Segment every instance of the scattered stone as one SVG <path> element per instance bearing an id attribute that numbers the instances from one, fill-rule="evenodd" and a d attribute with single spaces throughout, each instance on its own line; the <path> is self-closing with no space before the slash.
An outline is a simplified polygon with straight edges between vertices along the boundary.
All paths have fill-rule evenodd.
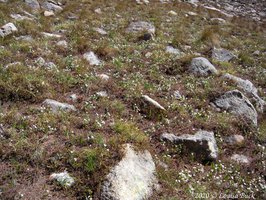
<path id="1" fill-rule="evenodd" d="M 40 9 L 40 5 L 38 1 L 36 0 L 25 0 L 25 4 L 29 6 L 32 10 L 39 10 Z"/>
<path id="2" fill-rule="evenodd" d="M 266 104 L 266 102 L 262 99 L 259 97 L 257 88 L 253 85 L 253 83 L 248 80 L 245 80 L 235 76 L 227 73 L 223 77 L 226 79 L 234 81 L 237 85 L 238 88 L 242 90 L 248 95 L 249 95 L 255 99 L 256 103 L 257 110 L 262 113 L 264 112 L 264 108 Z"/>
<path id="3" fill-rule="evenodd" d="M 62 35 L 50 33 L 45 32 L 41 32 L 41 33 L 44 37 L 48 37 L 61 38 L 62 36 Z"/>
<path id="4" fill-rule="evenodd" d="M 165 108 L 159 104 L 159 103 L 148 96 L 147 95 L 143 95 L 142 97 L 144 100 L 146 102 L 150 105 L 160 110 L 165 110 Z"/>
<path id="5" fill-rule="evenodd" d="M 242 145 L 244 142 L 244 137 L 241 135 L 234 135 L 230 136 L 226 138 L 225 137 L 225 142 L 231 145 Z"/>
<path id="6" fill-rule="evenodd" d="M 191 11 L 187 13 L 187 15 L 192 16 L 197 16 L 198 14 L 194 12 L 191 12 Z"/>
<path id="7" fill-rule="evenodd" d="M 100 74 L 96 76 L 98 77 L 102 80 L 104 81 L 108 81 L 110 78 L 108 75 L 104 74 Z"/>
<path id="8" fill-rule="evenodd" d="M 214 59 L 221 62 L 227 62 L 231 60 L 236 57 L 236 56 L 229 51 L 225 49 L 221 48 L 213 48 L 212 53 L 212 59 Z"/>
<path id="9" fill-rule="evenodd" d="M 197 157 L 199 157 L 204 160 L 216 160 L 218 157 L 218 149 L 215 138 L 213 132 L 203 131 L 198 131 L 195 135 L 191 135 L 187 134 L 179 136 L 175 136 L 174 134 L 162 134 L 161 139 L 165 141 L 168 141 L 174 144 L 181 144 L 197 155 Z"/>
<path id="10" fill-rule="evenodd" d="M 71 101 L 76 102 L 78 98 L 76 94 L 72 94 L 69 96 L 70 100 L 73 100 Z"/>
<path id="11" fill-rule="evenodd" d="M 226 93 L 217 99 L 215 100 L 214 104 L 219 108 L 225 110 L 251 122 L 256 126 L 257 126 L 257 116 L 258 118 L 257 112 L 254 107 L 251 103 L 248 98 L 244 96 L 241 92 L 237 90 L 233 90 L 233 91 L 226 92 Z"/>
<path id="12" fill-rule="evenodd" d="M 0 28 L 0 36 L 3 37 L 7 36 L 18 31 L 18 30 L 14 24 L 12 23 L 8 23 L 6 24 Z"/>
<path id="13" fill-rule="evenodd" d="M 168 12 L 168 14 L 176 16 L 178 14 L 174 11 L 172 10 Z"/>
<path id="14" fill-rule="evenodd" d="M 189 71 L 195 75 L 202 76 L 207 76 L 211 74 L 217 74 L 218 72 L 214 66 L 205 58 L 201 57 L 196 57 L 198 58 L 193 58 L 191 64 L 189 68 Z"/>
<path id="15" fill-rule="evenodd" d="M 44 16 L 47 17 L 54 16 L 56 14 L 52 11 L 44 11 Z"/>
<path id="16" fill-rule="evenodd" d="M 31 37 L 33 36 L 27 35 L 23 36 L 16 37 L 16 40 L 19 40 L 28 42 L 32 42 L 34 39 Z"/>
<path id="17" fill-rule="evenodd" d="M 46 62 L 44 59 L 45 58 L 39 57 L 35 60 L 35 63 L 40 67 L 44 66 Z"/>
<path id="18" fill-rule="evenodd" d="M 155 164 L 150 153 L 147 150 L 142 153 L 134 151 L 132 147 L 128 143 L 124 150 L 124 157 L 115 167 L 111 169 L 111 172 L 107 175 L 106 180 L 103 184 L 101 195 L 101 200 L 108 200 L 112 199 L 117 200 L 137 200 L 148 199 L 152 194 L 154 189 L 158 188 L 158 183 L 157 179 L 155 175 L 156 171 Z"/>
<path id="19" fill-rule="evenodd" d="M 98 8 L 93 11 L 98 14 L 102 14 L 102 12 L 101 8 Z"/>
<path id="20" fill-rule="evenodd" d="M 127 29 L 126 28 L 126 32 L 131 33 L 137 33 L 146 31 L 151 34 L 155 34 L 155 26 L 152 24 L 148 22 L 142 21 L 139 21 L 135 22 L 131 22 Z"/>
<path id="21" fill-rule="evenodd" d="M 56 64 L 55 64 L 52 62 L 48 62 L 46 63 L 45 63 L 43 67 L 44 67 L 51 70 L 52 69 L 56 69 L 57 68 Z"/>
<path id="22" fill-rule="evenodd" d="M 62 40 L 60 41 L 59 41 L 55 44 L 59 47 L 66 48 L 68 48 L 68 44 L 66 40 Z"/>
<path id="23" fill-rule="evenodd" d="M 181 55 L 181 51 L 180 50 L 175 48 L 172 46 L 168 45 L 166 48 L 166 51 L 167 53 L 179 56 Z"/>
<path id="24" fill-rule="evenodd" d="M 84 54 L 83 53 L 83 58 L 89 62 L 91 66 L 92 65 L 96 65 L 97 66 L 101 64 L 101 62 L 97 56 L 94 52 L 90 51 L 91 52 L 88 52 Z"/>
<path id="25" fill-rule="evenodd" d="M 0 139 L 3 139 L 1 138 L 5 139 L 9 139 L 11 135 L 6 131 L 4 129 L 0 123 Z"/>
<path id="26" fill-rule="evenodd" d="M 149 0 L 136 0 L 136 3 L 139 4 L 149 4 Z"/>
<path id="27" fill-rule="evenodd" d="M 72 105 L 64 103 L 59 102 L 51 99 L 46 99 L 43 103 L 43 105 L 47 106 L 51 108 L 53 112 L 56 112 L 60 110 L 65 111 L 76 111 L 76 108 Z"/>
<path id="28" fill-rule="evenodd" d="M 107 35 L 108 34 L 104 29 L 100 28 L 94 28 L 93 30 L 97 32 L 102 35 Z"/>
<path id="29" fill-rule="evenodd" d="M 64 187 L 71 187 L 74 183 L 75 182 L 73 178 L 67 173 L 69 172 L 64 172 L 60 173 L 54 173 L 50 175 L 50 179 L 53 180 L 55 180 L 61 184 L 59 185 L 62 185 Z"/>
<path id="30" fill-rule="evenodd" d="M 174 95 L 175 99 L 179 100 L 183 98 L 183 97 L 177 89 L 175 92 L 174 90 Z"/>
<path id="31" fill-rule="evenodd" d="M 34 20 L 32 18 L 25 16 L 23 16 L 19 14 L 12 14 L 9 16 L 17 21 L 30 20 Z"/>
<path id="32" fill-rule="evenodd" d="M 226 20 L 225 20 L 221 18 L 211 18 L 211 21 L 219 24 L 223 24 L 226 23 Z"/>
<path id="33" fill-rule="evenodd" d="M 13 62 L 11 63 L 10 63 L 4 66 L 4 69 L 7 69 L 14 66 L 20 66 L 23 64 L 20 62 Z"/>
<path id="34" fill-rule="evenodd" d="M 44 1 L 46 2 L 42 3 L 41 7 L 45 10 L 50 11 L 58 12 L 63 10 L 63 9 L 60 5 L 60 4 L 53 1 Z"/>
<path id="35" fill-rule="evenodd" d="M 258 50 L 257 50 L 253 52 L 253 55 L 258 56 L 260 55 L 260 51 Z"/>
<path id="36" fill-rule="evenodd" d="M 101 92 L 97 92 L 96 95 L 99 97 L 108 97 L 108 95 L 106 91 L 99 91 Z"/>
<path id="37" fill-rule="evenodd" d="M 237 162 L 237 163 L 244 164 L 248 164 L 246 165 L 250 164 L 250 158 L 244 155 L 236 154 L 235 154 L 231 156 L 231 159 Z"/>

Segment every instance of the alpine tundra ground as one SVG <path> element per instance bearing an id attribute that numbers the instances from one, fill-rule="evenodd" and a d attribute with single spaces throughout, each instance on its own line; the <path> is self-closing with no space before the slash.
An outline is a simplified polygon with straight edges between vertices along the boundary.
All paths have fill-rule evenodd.
<path id="1" fill-rule="evenodd" d="M 105 186 L 106 180 L 118 170 L 124 171 L 123 164 L 129 160 L 127 168 L 131 168 L 130 156 L 134 157 L 137 168 L 132 168 L 141 171 L 143 166 L 149 165 L 150 174 L 143 179 L 143 184 L 149 185 L 149 189 L 137 190 L 138 198 L 133 195 L 131 199 L 154 199 L 158 200 L 231 198 L 232 199 L 264 199 L 266 194 L 265 171 L 266 117 L 265 106 L 266 86 L 266 25 L 262 13 L 259 19 L 246 16 L 239 17 L 192 3 L 173 1 L 153 1 L 142 3 L 146 1 L 92 0 L 63 0 L 59 2 L 47 1 L 47 5 L 42 7 L 44 1 L 39 1 L 40 7 L 32 1 L 2 0 L 0 4 L 0 27 L 10 23 L 15 26 L 9 34 L 3 29 L 0 41 L 0 199 L 6 200 L 11 199 L 36 200 L 43 199 L 122 199 L 120 191 L 110 191 Z M 171 142 L 162 140 L 162 134 L 168 133 L 177 136 L 188 134 L 193 135 L 202 130 L 213 133 L 212 141 L 217 145 L 218 151 L 216 159 L 202 158 L 201 152 L 181 143 L 191 139 L 175 139 Z M 192 70 L 192 60 L 197 57 L 205 57 L 215 67 L 215 71 L 209 71 L 203 76 Z M 240 103 L 228 103 L 226 110 L 224 106 L 217 107 L 216 100 L 227 92 L 236 90 L 233 100 L 238 99 Z M 257 91 L 249 93 L 247 88 L 241 86 L 239 79 L 223 78 L 226 73 L 250 82 Z M 228 60 L 215 59 L 213 52 L 214 48 L 226 50 L 233 57 Z M 129 31 L 130 23 L 140 21 L 146 22 L 152 25 L 151 30 L 141 25 L 138 31 Z M 242 99 L 256 115 L 257 125 L 247 119 L 247 107 L 242 108 Z M 124 154 L 125 144 L 129 144 L 134 150 L 129 150 L 125 159 Z M 54 177 L 66 171 L 62 180 Z M 125 183 L 121 188 L 130 190 Z M 202 145 L 194 142 L 192 146 Z M 157 183 L 151 186 L 151 180 Z"/>

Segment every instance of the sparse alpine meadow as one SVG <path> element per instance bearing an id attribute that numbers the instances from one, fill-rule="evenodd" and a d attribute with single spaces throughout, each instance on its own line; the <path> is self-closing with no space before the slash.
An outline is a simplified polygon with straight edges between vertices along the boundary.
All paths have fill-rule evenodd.
<path id="1" fill-rule="evenodd" d="M 221 7 L 213 8 L 214 2 L 208 7 L 208 1 L 199 1 L 127 0 L 74 0 L 45 1 L 29 0 L 0 0 L 0 200 L 91 200 L 130 200 L 237 199 L 266 199 L 266 193 L 266 97 L 266 13 L 262 11 L 266 1 L 258 1 L 258 10 L 239 17 L 239 10 L 235 15 L 233 8 L 229 13 Z M 242 2 L 244 6 L 249 7 L 248 1 L 236 1 L 232 6 Z"/>

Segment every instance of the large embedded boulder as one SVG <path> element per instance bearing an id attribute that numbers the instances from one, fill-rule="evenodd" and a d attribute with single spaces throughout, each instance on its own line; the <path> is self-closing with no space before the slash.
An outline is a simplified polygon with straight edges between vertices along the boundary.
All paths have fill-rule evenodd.
<path id="1" fill-rule="evenodd" d="M 143 152 L 136 152 L 128 143 L 124 150 L 124 156 L 122 160 L 113 168 L 107 176 L 102 188 L 101 195 L 101 199 L 104 200 L 140 200 L 148 199 L 152 195 L 153 191 L 157 186 L 157 179 L 155 175 L 156 171 L 155 164 L 150 153 L 147 150 Z"/>

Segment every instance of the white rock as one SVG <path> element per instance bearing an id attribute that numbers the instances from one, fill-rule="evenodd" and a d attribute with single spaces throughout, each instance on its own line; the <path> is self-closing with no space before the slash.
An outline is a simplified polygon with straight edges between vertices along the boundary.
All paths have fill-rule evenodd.
<path id="1" fill-rule="evenodd" d="M 211 18 L 212 23 L 213 22 L 216 22 L 222 24 L 226 23 L 226 20 L 225 20 L 221 18 Z"/>
<path id="2" fill-rule="evenodd" d="M 93 30 L 97 32 L 102 35 L 107 35 L 108 34 L 104 29 L 100 28 L 94 28 Z"/>
<path id="3" fill-rule="evenodd" d="M 246 157 L 248 156 L 237 154 L 233 154 L 235 155 L 232 155 L 231 159 L 241 164 L 250 164 L 250 158 Z"/>
<path id="4" fill-rule="evenodd" d="M 181 55 L 181 51 L 177 49 L 172 46 L 168 45 L 166 48 L 166 52 L 172 54 L 180 56 Z"/>
<path id="5" fill-rule="evenodd" d="M 136 0 L 136 3 L 139 4 L 149 4 L 149 0 Z"/>
<path id="6" fill-rule="evenodd" d="M 55 44 L 59 47 L 67 48 L 68 46 L 68 44 L 66 40 L 62 40 L 60 41 L 59 41 Z"/>
<path id="7" fill-rule="evenodd" d="M 168 12 L 168 14 L 176 16 L 178 14 L 174 11 L 172 10 Z"/>
<path id="8" fill-rule="evenodd" d="M 98 77 L 102 80 L 104 81 L 108 81 L 110 78 L 108 75 L 104 74 L 100 74 L 96 76 Z"/>
<path id="9" fill-rule="evenodd" d="M 101 8 L 98 8 L 93 11 L 98 14 L 102 14 L 102 12 Z"/>
<path id="10" fill-rule="evenodd" d="M 155 175 L 156 171 L 155 164 L 150 153 L 147 150 L 142 153 L 134 151 L 132 147 L 128 144 L 127 144 L 124 151 L 124 157 L 115 167 L 111 169 L 111 172 L 107 175 L 107 179 L 104 183 L 102 188 L 101 199 L 104 200 L 108 200 L 112 199 L 117 200 L 142 200 L 147 199 L 151 196 L 153 191 L 158 185 L 157 179 Z"/>
<path id="11" fill-rule="evenodd" d="M 97 92 L 96 95 L 100 97 L 108 97 L 108 95 L 106 91 L 99 91 L 101 92 Z"/>
<path id="12" fill-rule="evenodd" d="M 161 110 L 165 110 L 166 109 L 162 106 L 156 101 L 151 98 L 147 95 L 142 95 L 142 97 L 146 102 L 155 107 Z"/>
<path id="13" fill-rule="evenodd" d="M 60 110 L 67 111 L 76 111 L 76 108 L 72 105 L 64 103 L 59 102 L 51 99 L 46 99 L 43 103 L 43 105 L 47 106 L 51 108 L 53 112 L 56 112 Z"/>
<path id="14" fill-rule="evenodd" d="M 55 180 L 61 184 L 62 186 L 67 187 L 71 187 L 74 183 L 75 182 L 73 178 L 67 173 L 69 172 L 63 172 L 61 173 L 54 173 L 50 175 L 50 178 L 51 180 Z"/>
<path id="15" fill-rule="evenodd" d="M 45 32 L 41 32 L 41 33 L 44 37 L 48 37 L 49 39 L 49 37 L 60 38 L 62 37 L 62 35 L 50 33 Z"/>
<path id="16" fill-rule="evenodd" d="M 44 16 L 47 17 L 54 16 L 56 14 L 52 11 L 44 11 Z"/>
<path id="17" fill-rule="evenodd" d="M 95 53 L 91 51 L 89 52 L 88 52 L 84 54 L 83 53 L 83 58 L 89 62 L 91 66 L 92 65 L 96 65 L 97 66 L 101 64 L 101 62 L 97 56 L 98 55 L 93 54 Z"/>
<path id="18" fill-rule="evenodd" d="M 189 16 L 197 16 L 197 13 L 190 11 L 187 13 Z"/>
<path id="19" fill-rule="evenodd" d="M 18 30 L 14 24 L 13 23 L 9 23 L 7 24 L 6 24 L 0 28 L 0 36 L 3 37 L 7 36 L 13 33 L 18 31 Z"/>

